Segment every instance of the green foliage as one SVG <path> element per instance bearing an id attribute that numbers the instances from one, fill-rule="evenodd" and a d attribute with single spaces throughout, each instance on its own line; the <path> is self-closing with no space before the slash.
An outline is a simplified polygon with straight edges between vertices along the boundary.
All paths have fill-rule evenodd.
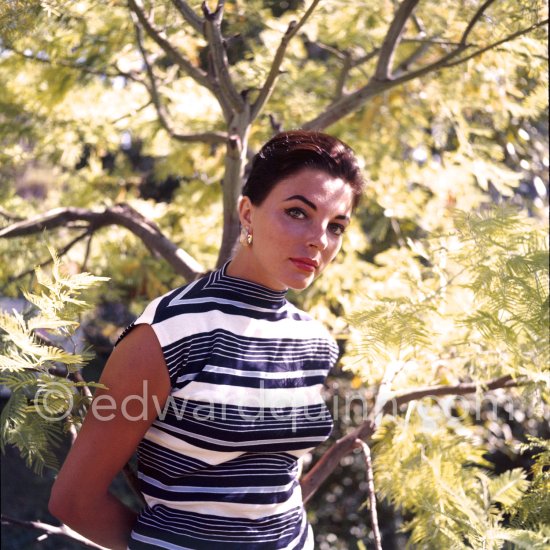
<path id="1" fill-rule="evenodd" d="M 534 461 L 531 469 L 532 481 L 528 490 L 511 511 L 511 525 L 517 528 L 523 526 L 533 530 L 542 529 L 550 538 L 550 503 L 548 497 L 550 490 L 550 441 L 527 435 L 528 443 L 520 446 L 523 452 L 537 453 L 532 456 Z"/>
<path id="2" fill-rule="evenodd" d="M 166 171 L 207 183 L 223 171 L 223 147 L 213 154 L 201 145 L 176 143 L 162 127 L 148 93 L 142 61 L 126 2 L 81 0 L 77 2 L 8 2 L 0 9 L 1 35 L 0 81 L 3 90 L 0 135 L 4 185 L 31 162 L 52 163 L 62 171 L 48 187 L 48 204 L 60 204 L 56 189 L 63 186 L 63 197 L 73 206 L 134 199 L 139 177 L 124 160 L 119 148 L 124 131 L 143 144 L 143 153 L 162 160 Z M 466 211 L 478 204 L 491 185 L 509 196 L 522 180 L 539 176 L 546 182 L 545 135 L 538 123 L 547 111 L 546 31 L 540 28 L 467 63 L 408 83 L 371 98 L 356 115 L 334 125 L 331 131 L 350 141 L 367 167 L 370 179 L 369 196 L 389 214 L 385 219 L 409 220 L 428 231 L 447 224 L 448 218 L 438 214 L 450 204 Z M 376 56 L 368 56 L 380 46 L 394 12 L 391 4 L 344 3 L 334 0 L 322 1 L 300 34 L 288 46 L 281 74 L 265 112 L 251 127 L 250 142 L 254 149 L 273 132 L 268 115 L 285 128 L 301 126 L 337 99 L 338 80 L 346 55 L 354 60 L 344 92 L 363 86 L 375 68 Z M 274 10 L 271 2 L 255 0 L 244 3 L 226 2 L 223 28 L 230 65 L 238 90 L 254 98 L 268 73 L 273 56 L 289 23 L 304 11 L 305 3 L 289 3 L 289 9 Z M 161 98 L 175 129 L 183 133 L 225 128 L 220 109 L 211 94 L 181 72 L 150 37 L 143 38 L 158 78 Z M 447 53 L 448 43 L 456 41 L 481 3 L 461 5 L 449 1 L 420 3 L 417 22 L 425 28 L 423 32 L 407 24 L 405 36 L 396 52 L 395 67 L 417 50 L 424 34 L 439 38 L 410 65 L 417 67 Z M 471 43 L 481 46 L 546 17 L 544 3 L 499 0 L 475 28 Z M 155 0 L 152 15 L 173 46 L 198 67 L 208 68 L 204 39 L 183 23 L 171 1 Z M 115 170 L 105 170 L 100 159 L 106 153 L 116 154 Z M 75 169 L 86 145 L 92 148 L 86 168 Z M 425 158 L 416 162 L 413 152 Z M 147 11 L 154 2 L 144 2 Z M 200 14 L 198 2 L 192 6 Z"/>
<path id="3" fill-rule="evenodd" d="M 361 365 L 356 365 L 355 371 L 371 381 L 381 380 L 389 362 L 393 361 L 396 372 L 395 387 L 407 387 L 411 383 L 424 384 L 462 379 L 466 376 L 479 381 L 503 375 L 525 376 L 542 391 L 548 376 L 546 368 L 549 356 L 548 325 L 548 244 L 545 225 L 520 213 L 500 208 L 471 214 L 459 212 L 455 215 L 456 229 L 451 233 L 422 240 L 408 240 L 408 250 L 390 251 L 378 255 L 376 259 L 381 266 L 390 266 L 391 276 L 379 285 L 372 285 L 370 296 L 363 296 L 363 305 L 351 320 L 358 330 L 353 339 L 354 354 L 360 356 Z M 359 360 L 350 355 L 348 362 L 351 368 Z M 382 282 L 387 269 L 382 269 L 377 276 Z"/>
<path id="4" fill-rule="evenodd" d="M 429 385 L 454 385 L 464 381 L 475 381 L 482 392 L 484 381 L 507 374 L 522 382 L 516 391 L 524 408 L 529 402 L 540 416 L 548 418 L 549 393 L 548 354 L 548 244 L 546 227 L 518 212 L 501 208 L 474 213 L 455 213 L 455 231 L 445 235 L 408 243 L 411 254 L 392 255 L 392 277 L 374 293 L 352 319 L 357 329 L 348 345 L 348 368 L 371 384 L 386 384 L 384 401 Z M 440 399 L 433 395 L 409 404 L 405 417 L 387 415 L 375 436 L 375 482 L 381 497 L 413 517 L 403 528 L 411 534 L 410 542 L 421 548 L 501 548 L 505 540 L 520 547 L 544 548 L 550 526 L 547 501 L 548 487 L 548 444 L 539 455 L 531 483 L 520 467 L 495 477 L 487 473 L 485 426 L 472 423 L 473 413 L 481 414 L 479 401 L 468 401 L 451 395 Z"/>
<path id="5" fill-rule="evenodd" d="M 371 97 L 352 114 L 327 129 L 353 145 L 369 179 L 365 199 L 345 237 L 344 251 L 315 285 L 291 299 L 329 325 L 348 353 L 343 362 L 354 372 L 353 388 L 368 382 L 371 394 L 384 380 L 388 398 L 425 385 L 452 385 L 468 379 L 479 384 L 479 396 L 487 379 L 508 374 L 526 384 L 508 392 L 519 406 L 532 408 L 536 418 L 546 418 L 548 346 L 548 245 L 538 219 L 547 215 L 548 179 L 548 105 L 547 28 L 540 27 L 456 66 L 429 73 Z M 29 218 L 61 205 L 98 209 L 126 201 L 155 224 L 173 241 L 209 269 L 215 264 L 222 231 L 222 188 L 227 152 L 225 146 L 175 141 L 159 118 L 126 0 L 9 0 L 0 4 L 0 215 Z M 381 466 L 376 470 L 381 490 L 397 507 L 418 514 L 407 526 L 417 544 L 438 548 L 508 544 L 536 547 L 548 522 L 539 513 L 545 488 L 535 473 L 528 487 L 521 471 L 494 478 L 487 474 L 481 451 L 489 448 L 489 426 L 473 426 L 464 418 L 451 423 L 441 410 L 460 412 L 467 405 L 452 397 L 434 403 L 428 399 L 411 408 L 406 422 L 386 417 L 378 451 L 393 465 L 396 457 L 384 448 L 385 437 L 401 448 L 396 434 L 410 430 L 412 449 L 402 448 L 408 475 L 389 468 L 408 488 L 417 472 L 424 483 L 415 485 L 409 494 L 385 485 Z M 48 450 L 62 431 L 77 425 L 87 398 L 72 379 L 87 357 L 68 347 L 85 304 L 76 294 L 94 282 L 86 278 L 62 280 L 59 270 L 48 279 L 38 271 L 39 286 L 50 290 L 26 293 L 37 314 L 3 316 L 5 352 L 0 364 L 2 380 L 13 391 L 2 418 L 4 444 L 15 444 L 34 467 L 55 462 Z M 251 153 L 279 126 L 292 129 L 309 122 L 341 98 L 365 85 L 372 76 L 397 3 L 323 0 L 287 49 L 276 86 L 263 112 L 249 127 Z M 85 268 L 112 281 L 102 294 L 104 301 L 121 301 L 135 314 L 151 299 L 184 282 L 121 226 L 109 226 L 74 246 L 67 255 L 67 267 Z M 289 23 L 300 18 L 310 2 L 226 1 L 222 29 L 230 71 L 238 92 L 248 99 L 256 99 Z M 230 129 L 214 96 L 191 78 L 143 31 L 143 47 L 156 76 L 160 103 L 174 131 L 187 134 Z M 421 67 L 447 54 L 484 2 L 420 1 L 394 54 L 393 73 Z M 546 2 L 497 0 L 475 24 L 463 56 L 547 18 Z M 210 70 L 205 38 L 183 21 L 171 0 L 143 0 L 144 9 L 171 44 L 197 68 Z M 0 243 L 3 295 L 18 296 L 21 273 L 34 280 L 30 267 L 44 261 L 42 240 L 27 236 Z M 474 213 L 490 199 L 524 203 L 534 216 Z M 146 197 L 144 186 L 158 191 L 170 176 L 179 181 L 171 196 Z M 58 251 L 73 239 L 77 224 L 60 229 L 55 238 Z M 45 421 L 37 412 L 47 406 L 60 421 Z M 351 331 L 345 316 L 354 310 L 358 330 Z M 64 344 L 45 342 L 48 336 L 65 338 Z M 503 526 L 503 510 L 512 517 L 510 527 Z M 66 369 L 61 377 L 49 372 L 53 367 Z M 200 17 L 200 2 L 188 2 Z M 345 86 L 340 80 L 350 60 Z"/>
<path id="6" fill-rule="evenodd" d="M 468 433 L 458 421 L 451 422 L 434 408 L 418 410 L 412 403 L 405 418 L 388 418 L 375 436 L 375 471 L 377 487 L 381 496 L 413 517 L 402 529 L 410 531 L 410 543 L 416 548 L 477 548 L 500 549 L 503 541 L 530 540 L 533 548 L 543 548 L 548 541 L 543 530 L 510 529 L 502 525 L 507 516 L 524 496 L 530 485 L 521 467 L 492 477 L 482 466 L 487 464 L 483 459 L 484 450 L 472 433 Z"/>
<path id="7" fill-rule="evenodd" d="M 93 356 L 88 352 L 79 350 L 75 338 L 80 316 L 90 305 L 80 297 L 82 293 L 106 278 L 93 276 L 87 273 L 65 274 L 61 263 L 54 250 L 50 248 L 53 264 L 50 276 L 41 269 L 36 267 L 37 291 L 23 293 L 31 306 L 24 314 L 0 312 L 0 320 L 2 351 L 0 358 L 0 383 L 10 390 L 11 394 L 2 411 L 0 419 L 0 444 L 3 453 L 7 444 L 17 448 L 29 467 L 39 474 L 47 467 L 56 469 L 59 465 L 54 451 L 60 445 L 64 433 L 74 430 L 81 424 L 83 413 L 89 400 L 87 388 L 100 386 L 94 383 L 85 383 L 79 375 L 81 367 Z"/>

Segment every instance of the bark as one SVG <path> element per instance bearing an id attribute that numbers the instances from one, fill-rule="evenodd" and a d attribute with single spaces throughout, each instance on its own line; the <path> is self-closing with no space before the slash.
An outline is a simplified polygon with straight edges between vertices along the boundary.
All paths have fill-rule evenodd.
<path id="1" fill-rule="evenodd" d="M 368 440 L 373 434 L 377 427 L 379 414 L 375 406 L 363 423 L 349 434 L 336 441 L 313 467 L 302 479 L 301 484 L 304 503 L 307 503 L 319 488 L 339 464 L 341 459 L 352 452 L 358 440 Z M 396 393 L 393 397 L 386 399 L 381 408 L 381 412 L 397 414 L 400 406 L 411 401 L 427 397 L 433 397 L 445 395 L 463 395 L 475 392 L 481 388 L 486 391 L 517 386 L 525 382 L 525 379 L 514 379 L 508 375 L 484 382 L 471 382 L 450 386 L 437 386 L 420 388 L 400 395 Z"/>
<path id="2" fill-rule="evenodd" d="M 414 9 L 420 0 L 404 0 L 400 5 L 384 39 L 380 52 L 374 78 L 381 81 L 390 80 L 392 73 L 392 66 L 394 55 L 399 43 L 406 24 L 410 18 Z"/>
<path id="3" fill-rule="evenodd" d="M 400 70 L 398 74 L 391 75 L 391 59 L 401 35 L 397 32 L 403 29 L 403 14 L 399 9 L 389 30 L 393 29 L 393 40 L 387 37 L 380 51 L 376 71 L 366 84 L 355 91 L 339 98 L 331 103 L 324 111 L 314 118 L 302 124 L 302 128 L 310 130 L 323 130 L 362 107 L 366 102 L 376 96 L 404 83 L 438 71 L 447 68 L 461 64 L 472 58 L 533 31 L 548 24 L 548 19 L 539 22 L 506 36 L 499 40 L 485 46 L 469 44 L 467 39 L 485 11 L 495 0 L 491 0 L 484 3 L 470 21 L 460 40 L 451 51 L 443 55 L 439 59 L 413 70 Z M 403 3 L 410 8 L 414 1 Z M 382 57 L 384 46 L 386 51 Z"/>
<path id="4" fill-rule="evenodd" d="M 238 200 L 241 192 L 242 183 L 248 148 L 248 139 L 251 123 L 249 105 L 245 103 L 246 109 L 240 113 L 235 114 L 230 130 L 230 134 L 227 144 L 227 151 L 225 161 L 225 173 L 223 183 L 223 216 L 224 214 L 222 241 L 217 262 L 217 267 L 223 265 L 230 257 L 238 237 L 239 231 L 239 221 L 237 209 Z"/>
<path id="5" fill-rule="evenodd" d="M 11 238 L 25 236 L 63 227 L 69 227 L 78 222 L 84 222 L 86 230 L 80 238 L 109 225 L 121 225 L 139 237 L 150 250 L 164 258 L 173 268 L 176 272 L 188 280 L 192 280 L 204 271 L 203 266 L 164 235 L 156 225 L 145 218 L 127 204 L 119 204 L 102 210 L 90 210 L 82 208 L 58 208 L 27 220 L 14 223 L 0 230 L 0 238 Z"/>
<path id="6" fill-rule="evenodd" d="M 363 452 L 365 460 L 366 474 L 368 489 L 369 509 L 373 534 L 375 550 L 382 550 L 381 539 L 376 506 L 376 496 L 374 482 L 374 478 L 370 447 L 363 440 L 356 440 L 356 444 Z"/>

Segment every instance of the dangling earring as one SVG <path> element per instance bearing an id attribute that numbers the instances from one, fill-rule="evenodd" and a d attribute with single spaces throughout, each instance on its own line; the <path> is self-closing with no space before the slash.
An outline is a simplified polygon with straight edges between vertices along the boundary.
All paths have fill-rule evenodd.
<path id="1" fill-rule="evenodd" d="M 251 246 L 253 241 L 253 237 L 252 235 L 247 228 L 243 227 L 242 227 L 240 235 L 240 243 L 244 246 Z"/>

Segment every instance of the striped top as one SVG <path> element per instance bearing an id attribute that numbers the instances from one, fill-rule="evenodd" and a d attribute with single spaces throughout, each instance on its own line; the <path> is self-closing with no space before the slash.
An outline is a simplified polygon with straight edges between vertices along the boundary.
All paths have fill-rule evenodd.
<path id="1" fill-rule="evenodd" d="M 171 395 L 138 447 L 138 474 L 146 505 L 134 526 L 128 548 L 134 550 L 157 548 L 209 550 L 220 548 L 227 550 L 313 549 L 313 536 L 305 514 L 298 477 L 298 459 L 327 438 L 332 428 L 332 420 L 320 392 L 326 375 L 337 359 L 338 347 L 323 326 L 288 302 L 285 293 L 227 275 L 226 266 L 154 300 L 120 338 L 138 323 L 150 324 L 161 345 L 171 381 Z"/>

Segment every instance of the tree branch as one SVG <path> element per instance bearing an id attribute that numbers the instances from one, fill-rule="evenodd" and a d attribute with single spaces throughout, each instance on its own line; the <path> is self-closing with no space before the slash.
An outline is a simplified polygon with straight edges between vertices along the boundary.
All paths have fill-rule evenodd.
<path id="1" fill-rule="evenodd" d="M 1 516 L 1 523 L 4 525 L 15 525 L 29 529 L 33 529 L 41 531 L 49 535 L 53 535 L 60 536 L 69 540 L 76 541 L 89 548 L 104 550 L 109 550 L 85 538 L 65 525 L 57 526 L 37 521 L 29 521 L 16 519 L 2 514 Z"/>
<path id="2" fill-rule="evenodd" d="M 119 122 L 127 118 L 135 116 L 138 113 L 144 110 L 151 105 L 152 101 L 150 100 L 144 104 L 137 108 L 127 113 L 116 118 L 111 120 L 110 123 L 114 125 Z M 147 85 L 142 81 L 139 83 L 145 86 Z"/>
<path id="3" fill-rule="evenodd" d="M 420 388 L 400 395 L 396 395 L 392 400 L 394 403 L 388 402 L 384 407 L 384 412 L 386 413 L 396 406 L 398 407 L 411 401 L 421 399 L 425 397 L 434 397 L 446 395 L 463 395 L 476 392 L 479 388 L 483 388 L 487 391 L 502 388 L 516 387 L 525 382 L 525 379 L 514 379 L 509 374 L 486 382 L 480 382 L 462 383 L 452 386 L 436 386 Z"/>
<path id="4" fill-rule="evenodd" d="M 88 222 L 88 232 L 93 232 L 105 226 L 112 225 L 121 225 L 139 237 L 150 250 L 159 254 L 173 267 L 176 272 L 188 280 L 192 280 L 205 269 L 197 261 L 167 238 L 156 225 L 148 220 L 127 204 L 118 204 L 100 211 L 96 211 L 80 208 L 58 208 L 33 218 L 7 226 L 0 231 L 0 238 L 11 238 L 34 234 L 46 230 L 64 227 L 69 223 L 75 221 Z M 84 238 L 85 234 L 79 237 Z"/>
<path id="5" fill-rule="evenodd" d="M 15 221 L 20 221 L 25 219 L 17 215 L 11 213 L 4 209 L 5 208 L 0 207 L 0 216 L 6 219 L 6 220 Z"/>
<path id="6" fill-rule="evenodd" d="M 222 94 L 225 101 L 233 110 L 240 113 L 244 110 L 245 104 L 241 96 L 235 87 L 229 72 L 226 51 L 223 42 L 223 38 L 221 32 L 221 22 L 223 18 L 223 14 L 224 0 L 219 0 L 216 10 L 211 13 L 205 1 L 201 4 L 205 18 L 205 36 L 208 42 L 214 74 L 220 84 L 219 93 Z"/>
<path id="7" fill-rule="evenodd" d="M 280 73 L 280 67 L 284 59 L 288 45 L 291 40 L 310 17 L 320 0 L 314 0 L 298 22 L 292 21 L 289 25 L 287 30 L 282 38 L 270 68 L 270 71 L 259 95 L 253 104 L 251 110 L 251 120 L 255 119 L 261 111 L 271 95 L 274 89 L 275 83 Z"/>
<path id="8" fill-rule="evenodd" d="M 36 267 L 43 267 L 53 262 L 53 258 L 51 256 L 44 261 L 21 273 L 16 276 L 10 277 L 4 285 L 0 288 L 1 293 L 7 286 L 15 281 L 35 272 Z M 92 233 L 89 228 L 85 228 L 85 231 L 76 237 L 61 249 L 57 252 L 60 257 L 66 254 L 75 244 L 89 236 L 91 237 Z M 8 229 L 14 225 L 5 228 L 0 231 L 0 236 L 3 231 Z M 24 222 L 17 222 L 20 223 L 26 223 Z"/>
<path id="9" fill-rule="evenodd" d="M 503 44 L 528 33 L 538 28 L 543 27 L 548 25 L 549 19 L 544 20 L 534 24 L 528 28 L 516 32 L 508 36 L 489 45 L 479 49 L 466 56 L 452 62 L 447 63 L 442 67 L 446 68 L 461 64 L 489 50 L 494 49 Z"/>
<path id="10" fill-rule="evenodd" d="M 121 70 L 114 64 L 113 66 L 115 70 L 113 73 L 106 70 L 93 69 L 83 64 L 78 64 L 65 60 L 53 60 L 47 57 L 43 57 L 19 51 L 11 45 L 7 45 L 5 49 L 27 59 L 40 63 L 47 64 L 53 67 L 60 67 L 72 69 L 87 74 L 110 78 L 123 77 L 136 82 L 140 83 L 142 80 L 133 74 Z"/>
<path id="11" fill-rule="evenodd" d="M 334 102 L 322 113 L 315 118 L 305 123 L 301 127 L 307 130 L 323 130 L 354 111 L 367 100 L 396 86 L 430 73 L 462 63 L 502 44 L 511 41 L 548 23 L 548 19 L 509 35 L 498 41 L 478 50 L 467 57 L 452 61 L 470 46 L 460 44 L 453 50 L 430 64 L 390 80 L 382 81 L 371 79 L 366 85 Z"/>
<path id="12" fill-rule="evenodd" d="M 344 56 L 341 70 L 336 83 L 334 96 L 336 100 L 343 96 L 344 92 L 345 83 L 352 67 L 352 60 L 350 52 L 346 52 Z"/>
<path id="13" fill-rule="evenodd" d="M 375 80 L 385 81 L 391 79 L 393 57 L 398 46 L 405 26 L 419 0 L 403 0 L 398 9 L 386 35 L 383 42 L 374 76 Z"/>
<path id="14" fill-rule="evenodd" d="M 128 4 L 130 9 L 137 17 L 144 30 L 166 53 L 183 71 L 201 85 L 208 89 L 214 94 L 213 87 L 206 73 L 196 67 L 178 51 L 174 47 L 169 41 L 147 16 L 140 5 L 138 5 L 139 0 L 128 0 Z"/>
<path id="15" fill-rule="evenodd" d="M 174 5 L 178 10 L 187 23 L 197 32 L 201 35 L 203 32 L 203 25 L 204 21 L 192 10 L 185 0 L 171 0 Z"/>
<path id="16" fill-rule="evenodd" d="M 376 48 L 354 61 L 352 63 L 352 68 L 356 68 L 362 64 L 367 62 L 374 58 L 375 56 L 379 54 L 380 50 L 380 48 Z"/>
<path id="17" fill-rule="evenodd" d="M 373 534 L 375 550 L 382 550 L 381 539 L 378 520 L 376 504 L 376 496 L 374 482 L 374 478 L 371 455 L 370 449 L 367 443 L 358 439 L 356 441 L 356 446 L 362 449 L 365 458 L 366 474 L 368 489 L 369 506 L 370 510 L 371 522 Z"/>
<path id="18" fill-rule="evenodd" d="M 377 410 L 373 408 L 363 423 L 349 434 L 336 441 L 306 475 L 301 479 L 303 502 L 307 503 L 321 485 L 338 465 L 341 459 L 352 451 L 356 445 L 356 439 L 363 440 L 370 438 L 377 428 L 375 417 Z M 489 391 L 499 388 L 507 388 L 522 385 L 527 379 L 515 379 L 507 375 L 484 382 L 467 382 L 452 386 L 437 386 L 421 388 L 395 396 L 384 403 L 381 410 L 385 413 L 397 414 L 398 408 L 405 403 L 425 397 L 433 397 L 445 395 L 463 395 L 474 392 L 481 388 Z"/>
<path id="19" fill-rule="evenodd" d="M 430 48 L 431 44 L 428 42 L 422 42 L 417 49 L 413 52 L 406 58 L 400 62 L 394 73 L 394 77 L 398 77 L 403 74 L 406 74 L 410 66 L 423 56 Z"/>
<path id="20" fill-rule="evenodd" d="M 494 3 L 497 0 L 486 0 L 479 8 L 469 22 L 461 38 L 460 43 L 462 45 L 467 45 L 467 40 L 475 25 L 481 18 L 490 5 Z"/>
<path id="21" fill-rule="evenodd" d="M 175 131 L 168 121 L 168 117 L 161 100 L 158 89 L 157 80 L 152 67 L 148 59 L 147 53 L 144 46 L 142 36 L 142 31 L 139 25 L 136 14 L 132 14 L 136 36 L 136 41 L 141 54 L 149 82 L 149 86 L 145 85 L 150 95 L 158 117 L 160 124 L 173 139 L 180 142 L 203 142 L 213 144 L 224 144 L 227 138 L 227 134 L 222 132 L 207 132 L 195 134 L 181 134 Z"/>

